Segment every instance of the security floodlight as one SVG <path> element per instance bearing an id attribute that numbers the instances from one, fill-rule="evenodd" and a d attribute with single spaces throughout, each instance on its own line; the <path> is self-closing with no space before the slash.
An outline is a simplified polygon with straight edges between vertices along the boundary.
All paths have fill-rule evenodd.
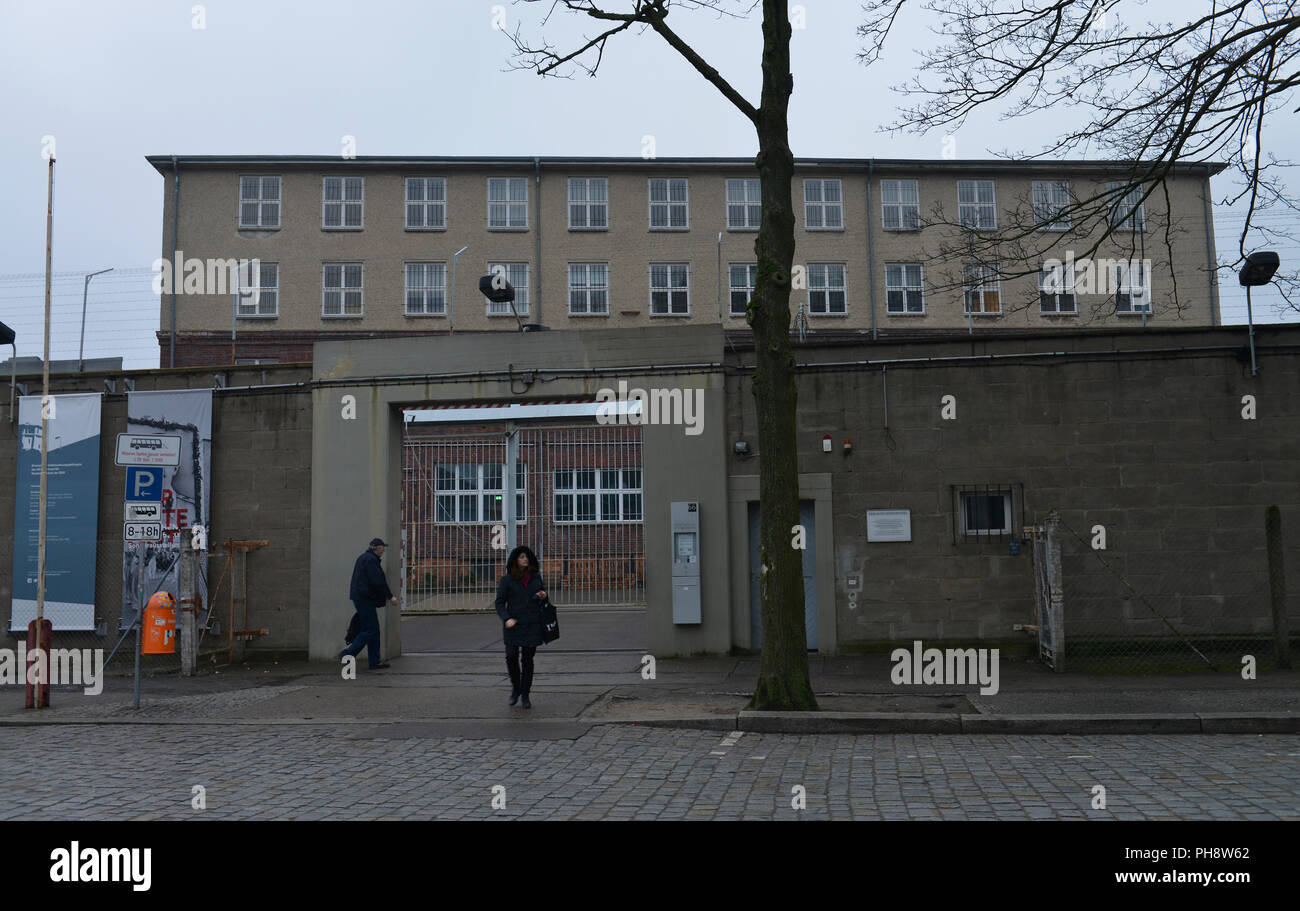
<path id="1" fill-rule="evenodd" d="M 1253 316 L 1251 298 L 1251 287 L 1269 284 L 1280 264 L 1280 256 L 1274 251 L 1258 251 L 1247 256 L 1239 275 L 1240 284 L 1246 288 L 1252 376 L 1257 375 L 1258 369 L 1256 364 L 1253 328 Z"/>
<path id="2" fill-rule="evenodd" d="M 494 303 L 507 303 L 515 301 L 515 294 L 514 289 L 502 274 L 489 274 L 481 277 L 479 281 L 479 290 L 488 300 Z"/>
<path id="3" fill-rule="evenodd" d="M 1258 251 L 1247 256 L 1239 274 L 1240 285 L 1247 287 L 1264 285 L 1270 282 L 1280 264 L 1280 256 L 1274 251 Z"/>
<path id="4" fill-rule="evenodd" d="M 4 323 L 0 322 L 0 344 L 14 344 L 16 337 L 15 331 Z"/>

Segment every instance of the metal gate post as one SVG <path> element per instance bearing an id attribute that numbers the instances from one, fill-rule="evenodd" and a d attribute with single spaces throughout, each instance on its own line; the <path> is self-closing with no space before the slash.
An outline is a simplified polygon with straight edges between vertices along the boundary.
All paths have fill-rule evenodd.
<path id="1" fill-rule="evenodd" d="M 519 431 L 514 423 L 509 423 L 505 432 L 506 450 L 503 484 L 504 488 L 504 500 L 502 513 L 506 528 L 506 541 L 507 553 L 511 552 L 517 545 L 516 504 L 516 468 L 519 452 Z"/>
<path id="2" fill-rule="evenodd" d="M 1055 509 L 1049 513 L 1046 522 L 1047 554 L 1047 565 L 1049 588 L 1049 602 L 1047 606 L 1052 632 L 1054 656 L 1054 670 L 1059 673 L 1064 671 L 1063 591 L 1061 554 L 1059 536 L 1060 515 Z"/>

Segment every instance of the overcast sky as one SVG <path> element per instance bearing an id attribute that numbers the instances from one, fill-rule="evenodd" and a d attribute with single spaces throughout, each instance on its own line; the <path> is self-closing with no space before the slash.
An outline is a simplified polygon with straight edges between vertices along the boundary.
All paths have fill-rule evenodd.
<path id="1" fill-rule="evenodd" d="M 0 0 L 0 101 L 0 167 L 0 320 L 17 329 L 19 356 L 41 354 L 48 137 L 53 137 L 56 161 L 52 358 L 77 357 L 84 272 L 114 268 L 91 282 L 85 337 L 86 357 L 122 356 L 128 368 L 158 367 L 158 300 L 150 291 L 151 265 L 163 252 L 163 178 L 144 161 L 149 154 L 340 155 L 344 136 L 355 137 L 357 155 L 641 155 L 642 136 L 653 135 L 658 156 L 751 156 L 757 151 L 753 127 L 655 34 L 624 34 L 611 43 L 597 78 L 545 79 L 508 69 L 511 45 L 494 24 L 504 10 L 505 24 L 538 35 L 538 6 L 461 0 L 310 0 L 258 0 L 65 2 Z M 791 146 L 798 157 L 940 158 L 944 131 L 924 136 L 882 134 L 901 99 L 889 89 L 912 73 L 916 47 L 933 44 L 934 15 L 916 7 L 902 17 L 881 61 L 869 69 L 857 62 L 859 4 L 853 0 L 807 0 L 801 4 L 804 28 L 794 31 Z M 759 101 L 761 36 L 757 14 L 747 22 L 684 11 L 672 20 L 675 28 L 755 104 Z M 987 158 L 1022 147 L 1030 152 L 1055 128 L 1050 115 L 1009 128 L 988 110 L 955 132 L 957 158 Z M 1234 251 L 1242 218 L 1227 208 L 1215 207 L 1219 253 Z M 1245 305 L 1236 283 L 1221 275 L 1225 322 L 1245 321 Z M 1202 7 L 1203 3 L 1164 1 L 1125 6 L 1135 18 Z M 1265 139 L 1280 154 L 1300 144 L 1293 116 Z M 1268 290 L 1255 297 L 1256 321 L 1279 320 Z M 545 31 L 557 45 L 580 24 L 574 18 Z M 1274 244 L 1286 263 L 1300 257 L 1300 245 Z M 1223 176 L 1212 184 L 1217 200 L 1233 189 Z M 1296 219 L 1280 218 L 1269 223 L 1294 228 Z"/>

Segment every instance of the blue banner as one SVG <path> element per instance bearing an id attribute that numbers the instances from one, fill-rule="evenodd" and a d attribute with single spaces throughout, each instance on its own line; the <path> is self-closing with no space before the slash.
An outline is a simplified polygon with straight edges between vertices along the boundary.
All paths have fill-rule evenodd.
<path id="1" fill-rule="evenodd" d="M 98 490 L 100 451 L 101 395 L 95 393 L 52 396 L 47 428 L 46 554 L 44 615 L 56 630 L 95 630 L 95 581 L 97 554 Z M 13 582 L 10 631 L 24 630 L 36 615 L 38 582 L 39 514 L 41 465 L 41 396 L 22 396 L 19 405 L 19 443 L 14 527 Z"/>

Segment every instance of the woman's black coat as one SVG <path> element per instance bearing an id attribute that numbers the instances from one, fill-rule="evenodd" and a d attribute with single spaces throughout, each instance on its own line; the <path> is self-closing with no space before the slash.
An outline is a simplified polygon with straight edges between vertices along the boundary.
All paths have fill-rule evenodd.
<path id="1" fill-rule="evenodd" d="M 515 626 L 503 629 L 503 644 L 521 646 L 539 646 L 543 644 L 540 608 L 540 600 L 534 596 L 536 592 L 544 590 L 545 586 L 540 574 L 534 570 L 530 572 L 529 584 L 525 587 L 523 583 L 508 573 L 500 580 L 494 606 L 503 623 L 510 618 L 518 621 Z"/>

